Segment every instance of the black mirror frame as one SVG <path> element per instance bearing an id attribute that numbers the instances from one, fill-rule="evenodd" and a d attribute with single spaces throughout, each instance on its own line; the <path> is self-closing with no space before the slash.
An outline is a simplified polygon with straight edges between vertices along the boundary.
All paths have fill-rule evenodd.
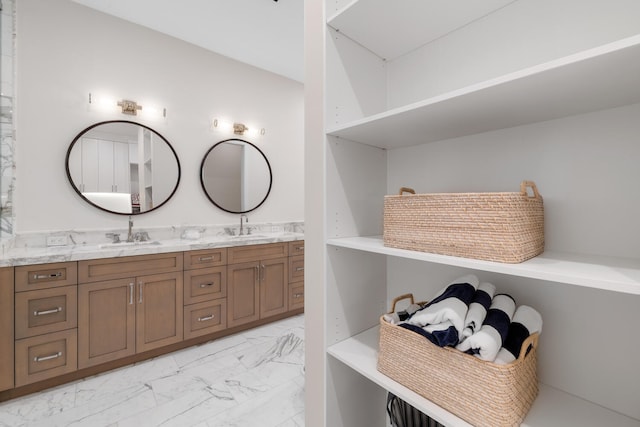
<path id="1" fill-rule="evenodd" d="M 269 195 L 273 184 L 273 172 L 269 162 L 265 154 L 254 144 L 245 140 L 237 138 L 231 138 L 219 142 L 213 145 L 205 154 L 201 162 L 200 171 L 200 180 L 203 191 L 210 202 L 220 209 L 226 212 L 236 214 L 244 214 L 253 211 L 261 206 L 265 202 Z M 216 203 L 206 189 L 203 174 L 205 163 L 209 155 L 214 148 L 221 144 L 230 141 L 240 141 L 253 147 L 261 154 L 265 161 L 269 172 L 269 187 L 263 199 L 253 208 L 243 211 L 233 211 L 225 208 Z"/>
<path id="2" fill-rule="evenodd" d="M 96 123 L 79 132 L 72 141 L 67 151 L 65 159 L 65 168 L 68 180 L 75 192 L 86 202 L 102 211 L 119 215 L 124 215 L 128 216 L 133 215 L 139 215 L 154 211 L 168 202 L 175 195 L 181 179 L 181 167 L 179 159 L 175 150 L 165 137 L 155 130 L 147 126 L 140 123 L 126 120 L 109 120 Z M 176 183 L 172 191 L 164 201 L 151 209 L 141 212 L 129 213 L 112 211 L 105 208 L 94 203 L 82 195 L 81 191 L 76 186 L 72 179 L 69 166 L 69 160 L 71 152 L 76 143 L 85 133 L 94 128 L 101 125 L 109 124 L 112 123 L 128 123 L 145 128 L 157 135 L 166 143 L 175 157 L 177 168 L 177 178 Z"/>

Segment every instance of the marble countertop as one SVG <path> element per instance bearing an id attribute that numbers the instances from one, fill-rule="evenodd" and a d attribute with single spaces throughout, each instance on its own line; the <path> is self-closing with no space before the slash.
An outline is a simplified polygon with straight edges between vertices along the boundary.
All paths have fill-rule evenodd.
<path id="1" fill-rule="evenodd" d="M 27 265 L 106 258 L 164 253 L 227 247 L 295 241 L 304 239 L 304 233 L 298 232 L 284 232 L 280 233 L 259 233 L 241 236 L 218 235 L 214 236 L 204 236 L 193 239 L 183 238 L 152 240 L 146 242 L 96 243 L 86 243 L 60 246 L 40 247 L 15 247 L 4 249 L 0 257 L 0 267 Z"/>

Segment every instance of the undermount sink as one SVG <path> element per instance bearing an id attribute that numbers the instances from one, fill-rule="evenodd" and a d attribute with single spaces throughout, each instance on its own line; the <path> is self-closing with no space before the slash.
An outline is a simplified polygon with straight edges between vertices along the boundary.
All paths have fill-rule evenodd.
<path id="1" fill-rule="evenodd" d="M 136 241 L 132 242 L 124 242 L 112 243 L 100 244 L 99 247 L 101 249 L 115 249 L 120 248 L 140 246 L 158 245 L 162 244 L 158 241 Z"/>
<path id="2" fill-rule="evenodd" d="M 245 234 L 243 235 L 237 235 L 229 236 L 229 238 L 234 239 L 240 239 L 265 238 L 269 236 L 262 234 Z"/>

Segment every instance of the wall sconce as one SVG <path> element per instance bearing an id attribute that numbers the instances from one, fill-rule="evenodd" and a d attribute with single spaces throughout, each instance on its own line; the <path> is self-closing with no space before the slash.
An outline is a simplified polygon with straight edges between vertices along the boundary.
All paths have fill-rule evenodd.
<path id="1" fill-rule="evenodd" d="M 137 104 L 135 101 L 127 100 L 122 100 L 117 103 L 117 106 L 121 107 L 121 112 L 124 114 L 133 115 L 137 115 L 137 110 L 142 110 L 142 106 Z"/>
<path id="2" fill-rule="evenodd" d="M 135 101 L 123 99 L 124 100 L 116 101 L 115 99 L 103 96 L 97 96 L 89 93 L 88 101 L 90 106 L 94 106 L 103 111 L 110 112 L 120 111 L 122 114 L 138 116 L 138 111 L 140 111 L 140 116 L 151 118 L 167 117 L 166 107 L 161 109 L 150 106 L 144 107 Z"/>
<path id="3" fill-rule="evenodd" d="M 228 133 L 232 133 L 235 135 L 243 136 L 245 135 L 253 137 L 262 136 L 266 133 L 265 128 L 252 127 L 250 128 L 245 125 L 246 124 L 226 121 L 215 118 L 212 124 L 214 128 L 222 132 Z"/>

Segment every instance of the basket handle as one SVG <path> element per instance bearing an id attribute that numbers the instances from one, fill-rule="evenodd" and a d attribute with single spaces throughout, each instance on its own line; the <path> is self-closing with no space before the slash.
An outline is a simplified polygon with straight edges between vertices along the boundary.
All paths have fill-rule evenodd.
<path id="1" fill-rule="evenodd" d="M 408 193 L 415 194 L 415 190 L 411 188 L 407 187 L 401 187 L 399 191 L 399 195 L 403 195 L 403 193 Z"/>
<path id="2" fill-rule="evenodd" d="M 538 334 L 537 332 L 530 335 L 523 341 L 518 359 L 516 360 L 522 360 L 527 356 L 529 347 L 533 348 L 537 348 L 538 344 L 539 336 L 539 332 Z"/>
<path id="3" fill-rule="evenodd" d="M 410 299 L 412 305 L 413 303 L 414 305 L 414 299 L 413 294 L 409 293 L 408 294 L 404 294 L 397 297 L 393 299 L 392 304 L 391 313 L 394 313 L 396 308 L 396 304 L 401 301 L 405 299 Z"/>
<path id="4" fill-rule="evenodd" d="M 522 181 L 520 185 L 520 190 L 522 194 L 530 198 L 537 199 L 541 197 L 539 193 L 535 183 L 532 181 Z M 531 188 L 532 192 L 533 192 L 533 196 L 529 196 L 527 189 L 527 188 Z"/>

